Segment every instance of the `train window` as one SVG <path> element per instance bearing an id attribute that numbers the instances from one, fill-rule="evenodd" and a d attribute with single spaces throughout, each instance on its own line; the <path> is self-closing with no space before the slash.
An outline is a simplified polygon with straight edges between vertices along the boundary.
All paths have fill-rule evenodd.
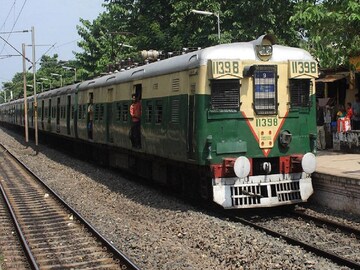
<path id="1" fill-rule="evenodd" d="M 240 102 L 240 81 L 237 79 L 230 79 L 226 80 L 211 80 L 211 108 L 214 110 L 218 110 L 220 111 L 224 110 L 228 111 L 231 110 L 238 111 Z"/>
<path id="2" fill-rule="evenodd" d="M 310 79 L 290 79 L 289 82 L 290 102 L 291 106 L 294 107 L 309 107 L 310 105 L 310 93 L 311 83 Z"/>
<path id="3" fill-rule="evenodd" d="M 104 116 L 104 104 L 100 104 L 99 108 L 100 106 L 99 113 L 99 120 L 103 120 Z"/>
<path id="4" fill-rule="evenodd" d="M 116 103 L 116 121 L 120 121 L 121 119 L 121 105 L 120 103 Z"/>
<path id="5" fill-rule="evenodd" d="M 153 106 L 152 101 L 147 101 L 146 104 L 146 111 L 145 122 L 147 123 L 151 123 L 152 121 L 153 110 Z"/>
<path id="6" fill-rule="evenodd" d="M 71 107 L 71 119 L 74 119 L 75 111 L 75 107 L 73 104 Z"/>
<path id="7" fill-rule="evenodd" d="M 48 115 L 49 120 L 51 117 L 52 103 L 50 98 L 49 100 Z"/>
<path id="8" fill-rule="evenodd" d="M 259 115 L 268 115 L 277 113 L 277 66 L 269 65 L 256 65 L 258 66 L 253 66 L 254 68 L 253 74 L 254 78 L 254 106 L 255 112 Z"/>
<path id="9" fill-rule="evenodd" d="M 99 116 L 100 108 L 99 104 L 97 104 L 95 105 L 94 116 L 94 120 L 99 120 Z"/>
<path id="10" fill-rule="evenodd" d="M 173 99 L 171 102 L 171 123 L 179 123 L 180 117 L 180 103 L 179 99 Z"/>
<path id="11" fill-rule="evenodd" d="M 128 112 L 129 108 L 128 104 L 123 104 L 122 109 L 122 120 L 123 122 L 127 122 L 128 120 Z"/>
<path id="12" fill-rule="evenodd" d="M 87 106 L 88 105 L 84 104 L 82 106 L 82 119 L 86 119 L 87 113 Z"/>
<path id="13" fill-rule="evenodd" d="M 79 112 L 78 119 L 82 119 L 82 105 L 79 105 Z"/>
<path id="14" fill-rule="evenodd" d="M 65 107 L 63 106 L 60 107 L 61 115 L 61 119 L 64 119 L 65 117 Z"/>
<path id="15" fill-rule="evenodd" d="M 156 101 L 155 112 L 155 123 L 159 123 L 158 124 L 162 123 L 163 117 L 163 106 L 161 101 Z"/>

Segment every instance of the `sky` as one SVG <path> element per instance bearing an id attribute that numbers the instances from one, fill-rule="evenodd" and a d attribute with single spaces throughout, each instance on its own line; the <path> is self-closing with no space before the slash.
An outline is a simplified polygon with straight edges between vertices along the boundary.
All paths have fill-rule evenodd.
<path id="1" fill-rule="evenodd" d="M 34 27 L 36 50 L 35 49 L 36 60 L 40 59 L 43 54 L 51 56 L 55 54 L 59 55 L 58 59 L 66 61 L 75 58 L 73 51 L 80 52 L 82 49 L 77 46 L 77 42 L 80 38 L 75 27 L 80 24 L 80 18 L 92 21 L 105 10 L 102 6 L 105 0 L 0 0 L 0 36 L 6 40 L 19 51 L 22 52 L 22 43 L 26 43 L 26 57 L 32 60 L 31 36 L 31 32 L 25 33 L 2 34 L 5 32 L 31 30 L 32 25 Z M 7 45 L 0 37 L 0 90 L 3 82 L 11 81 L 14 75 L 18 72 L 22 72 L 22 59 L 16 50 Z M 27 69 L 31 63 L 27 63 Z"/>

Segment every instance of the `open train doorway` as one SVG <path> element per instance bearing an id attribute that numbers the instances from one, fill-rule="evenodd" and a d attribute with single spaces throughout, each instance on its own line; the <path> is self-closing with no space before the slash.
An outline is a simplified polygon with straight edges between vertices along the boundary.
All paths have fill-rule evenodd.
<path id="1" fill-rule="evenodd" d="M 93 98 L 93 94 L 94 93 L 90 92 L 88 98 L 87 116 L 87 123 L 88 139 L 92 140 L 93 138 L 93 127 L 94 109 Z"/>
<path id="2" fill-rule="evenodd" d="M 133 149 L 134 148 L 140 149 L 142 147 L 141 144 L 141 117 L 142 111 L 141 107 L 142 91 L 142 84 L 135 84 L 133 88 L 132 101 L 130 108 L 131 123 L 130 138 Z"/>

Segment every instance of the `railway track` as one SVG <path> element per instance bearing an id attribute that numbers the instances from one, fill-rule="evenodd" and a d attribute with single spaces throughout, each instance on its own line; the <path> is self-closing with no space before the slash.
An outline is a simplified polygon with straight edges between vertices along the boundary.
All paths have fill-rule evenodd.
<path id="1" fill-rule="evenodd" d="M 340 265 L 346 266 L 353 269 L 360 269 L 360 230 L 334 221 L 309 215 L 302 212 L 295 211 L 277 217 L 273 215 L 268 217 L 257 216 L 253 217 L 241 217 L 234 215 L 228 215 L 229 219 L 255 228 L 275 237 L 281 238 L 293 245 L 297 245 L 319 256 L 327 258 Z"/>
<path id="2" fill-rule="evenodd" d="M 139 269 L 135 264 L 103 237 L 85 220 L 73 209 L 48 187 L 23 164 L 4 148 L 4 146 L 0 145 L 0 185 L 1 191 L 0 206 L 0 223 L 3 227 L 0 231 L 0 253 L 4 258 L 5 269 L 117 269 Z"/>

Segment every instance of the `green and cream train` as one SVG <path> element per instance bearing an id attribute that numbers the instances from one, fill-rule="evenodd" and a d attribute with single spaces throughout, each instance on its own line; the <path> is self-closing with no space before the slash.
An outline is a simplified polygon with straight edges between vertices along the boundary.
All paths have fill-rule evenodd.
<path id="1" fill-rule="evenodd" d="M 57 140 L 64 140 L 78 151 L 85 151 L 99 162 L 131 171 L 152 181 L 169 185 L 179 191 L 212 200 L 226 209 L 239 208 L 269 207 L 299 203 L 307 200 L 313 192 L 311 175 L 315 170 L 316 125 L 315 120 L 315 79 L 318 75 L 317 63 L 308 52 L 298 48 L 275 45 L 274 36 L 265 35 L 253 41 L 218 45 L 115 73 L 91 80 L 40 93 L 27 99 L 29 127 L 33 129 L 37 120 L 40 137 L 52 136 Z M 133 149 L 129 137 L 131 122 L 129 111 L 132 93 L 139 95 L 142 105 L 141 128 L 141 149 Z M 25 122 L 24 115 L 24 98 L 0 105 L 1 122 L 23 127 Z M 88 131 L 88 107 L 90 99 L 94 100 L 93 129 Z"/>

